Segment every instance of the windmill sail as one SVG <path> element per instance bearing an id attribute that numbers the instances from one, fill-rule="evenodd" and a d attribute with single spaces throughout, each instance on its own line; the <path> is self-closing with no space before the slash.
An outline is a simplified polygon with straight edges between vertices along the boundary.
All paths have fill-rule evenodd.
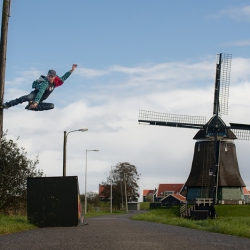
<path id="1" fill-rule="evenodd" d="M 202 129 L 204 124 L 206 123 L 206 117 L 202 116 L 194 116 L 184 115 L 170 114 L 151 111 L 141 110 L 139 112 L 139 120 L 138 118 L 139 123 L 143 122 L 152 125 L 168 126 L 177 127 L 193 128 L 198 129 Z"/>
<path id="2" fill-rule="evenodd" d="M 230 127 L 233 133 L 236 135 L 237 139 L 245 140 L 249 140 L 250 138 L 250 125 L 246 124 L 230 123 L 231 127 Z"/>
<path id="3" fill-rule="evenodd" d="M 219 53 L 221 54 L 217 54 L 216 65 L 215 89 L 214 96 L 214 103 L 213 114 L 214 114 L 223 115 L 221 114 L 227 115 L 228 113 L 228 104 L 229 90 L 230 78 L 231 66 L 232 56 L 233 55 L 229 54 Z"/>

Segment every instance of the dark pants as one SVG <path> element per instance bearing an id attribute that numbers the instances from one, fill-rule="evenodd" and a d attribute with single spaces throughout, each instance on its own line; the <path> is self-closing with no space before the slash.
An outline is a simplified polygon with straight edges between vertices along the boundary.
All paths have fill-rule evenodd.
<path id="1" fill-rule="evenodd" d="M 49 110 L 54 108 L 54 104 L 52 103 L 44 103 L 43 100 L 47 99 L 47 98 L 51 93 L 52 92 L 46 93 L 48 92 L 45 92 L 40 101 L 37 107 L 35 108 L 29 109 L 29 105 L 26 106 L 26 110 L 27 109 L 35 111 L 40 111 Z M 24 102 L 29 101 L 27 102 L 33 101 L 38 91 L 36 89 L 29 94 L 8 102 L 7 103 L 10 107 L 15 106 Z"/>

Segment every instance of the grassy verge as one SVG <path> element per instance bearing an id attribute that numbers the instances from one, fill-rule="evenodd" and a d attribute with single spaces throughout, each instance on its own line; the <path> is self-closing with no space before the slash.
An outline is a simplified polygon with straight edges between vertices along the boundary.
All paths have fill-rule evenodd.
<path id="1" fill-rule="evenodd" d="M 35 225 L 28 223 L 27 218 L 27 216 L 23 216 L 19 215 L 8 216 L 0 214 L 0 235 L 7 234 L 9 234 L 22 231 L 29 230 L 37 228 Z M 85 218 L 96 217 L 94 216 L 110 215 L 110 211 L 106 210 L 107 211 L 101 211 L 92 211 L 88 212 L 85 216 Z M 111 212 L 114 215 L 127 213 L 125 212 L 127 211 L 123 210 L 117 211 L 115 210 Z"/>
<path id="2" fill-rule="evenodd" d="M 179 217 L 179 207 L 172 207 L 171 209 L 161 208 L 153 209 L 149 209 L 149 212 L 145 214 L 138 214 L 133 216 L 132 219 L 137 220 L 149 221 L 154 222 L 179 226 L 195 229 L 213 232 L 238 236 L 243 237 L 250 238 L 250 206 L 228 205 L 219 205 L 215 206 L 218 217 L 215 219 L 201 220 L 197 220 L 187 219 Z"/>
<path id="3" fill-rule="evenodd" d="M 232 235 L 243 237 L 250 238 L 250 206 L 230 205 L 221 205 L 215 206 L 218 217 L 215 219 L 201 220 L 197 221 L 189 219 L 179 218 L 179 207 L 173 207 L 170 209 L 161 208 L 153 209 L 149 209 L 149 203 L 141 203 L 141 209 L 148 210 L 148 213 L 138 214 L 134 215 L 131 219 L 138 220 L 149 221 L 154 222 L 173 225 L 189 228 L 213 232 Z M 5 216 L 0 214 L 0 234 L 8 234 L 21 231 L 29 230 L 37 228 L 37 227 L 27 222 L 27 216 Z M 109 210 L 102 210 L 100 211 L 91 211 L 87 213 L 85 217 L 88 218 L 98 216 L 107 215 L 111 214 Z M 112 214 L 114 215 L 127 213 L 125 210 L 118 211 L 114 210 Z"/>
<path id="4" fill-rule="evenodd" d="M 140 205 L 140 210 L 148 210 L 150 205 L 150 202 L 141 202 Z"/>
<path id="5" fill-rule="evenodd" d="M 25 216 L 9 216 L 1 215 L 0 213 L 0 235 L 4 234 L 8 234 L 16 232 L 28 230 L 37 228 L 37 227 L 27 222 L 27 217 Z"/>

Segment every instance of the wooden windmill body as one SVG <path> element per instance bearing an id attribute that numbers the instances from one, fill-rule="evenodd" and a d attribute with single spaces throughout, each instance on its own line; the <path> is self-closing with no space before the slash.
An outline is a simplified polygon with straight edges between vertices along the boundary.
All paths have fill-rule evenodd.
<path id="1" fill-rule="evenodd" d="M 197 198 L 214 198 L 218 203 L 229 204 L 238 204 L 244 199 L 242 188 L 246 186 L 240 174 L 234 141 L 236 137 L 231 130 L 227 130 L 227 136 L 218 138 L 217 144 L 218 164 L 216 178 L 214 181 L 214 174 L 213 170 L 215 166 L 215 152 L 214 137 L 208 138 L 203 135 L 202 130 L 201 130 L 195 135 L 194 139 L 198 141 L 195 143 L 194 152 L 191 170 L 188 178 L 185 184 L 186 192 L 186 198 L 190 203 L 194 203 Z"/>
<path id="2" fill-rule="evenodd" d="M 240 174 L 234 141 L 236 139 L 250 139 L 250 125 L 231 123 L 228 127 L 220 116 L 223 114 L 227 114 L 231 63 L 231 55 L 222 53 L 217 55 L 215 85 L 214 95 L 213 116 L 206 124 L 205 117 L 199 116 L 174 115 L 149 111 L 140 110 L 138 122 L 153 125 L 199 129 L 193 139 L 197 140 L 195 144 L 192 166 L 189 176 L 185 184 L 185 192 L 187 201 L 192 203 L 199 198 L 212 198 L 215 204 L 241 204 L 244 199 L 242 188 L 246 186 Z"/>

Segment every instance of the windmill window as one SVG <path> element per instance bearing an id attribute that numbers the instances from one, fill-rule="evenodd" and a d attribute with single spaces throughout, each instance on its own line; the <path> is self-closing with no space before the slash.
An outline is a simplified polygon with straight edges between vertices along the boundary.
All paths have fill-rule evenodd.
<path id="1" fill-rule="evenodd" d="M 213 174 L 213 169 L 211 167 L 209 171 L 209 176 L 212 176 Z"/>

